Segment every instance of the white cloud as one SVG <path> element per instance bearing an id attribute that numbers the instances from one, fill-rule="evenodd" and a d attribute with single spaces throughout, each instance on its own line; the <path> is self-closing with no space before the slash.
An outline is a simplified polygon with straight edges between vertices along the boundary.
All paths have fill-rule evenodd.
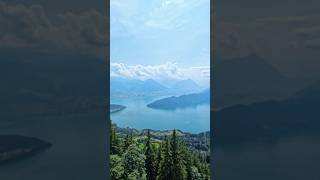
<path id="1" fill-rule="evenodd" d="M 185 78 L 183 72 L 180 71 L 182 70 L 178 68 L 177 64 L 169 62 L 164 64 L 151 66 L 151 65 L 146 66 L 142 65 L 136 65 L 130 66 L 123 63 L 111 63 L 111 77 L 122 77 L 134 79 L 139 79 L 144 80 L 152 78 L 153 79 L 183 79 Z"/>
<path id="2" fill-rule="evenodd" d="M 144 80 L 148 79 L 163 80 L 176 80 L 191 79 L 198 83 L 199 85 L 204 86 L 209 86 L 210 74 L 210 67 L 208 66 L 191 67 L 185 68 L 180 67 L 175 63 L 168 62 L 164 64 L 154 65 L 127 65 L 123 63 L 117 63 L 111 62 L 110 67 L 110 72 L 111 78 L 118 77 L 126 78 L 131 79 L 137 79 Z"/>
<path id="3" fill-rule="evenodd" d="M 320 61 L 318 61 L 320 53 L 320 14 L 313 14 L 315 15 L 301 16 L 282 16 L 250 20 L 242 23 L 226 21 L 218 21 L 216 38 L 217 56 L 223 59 L 227 59 L 246 55 L 254 53 L 257 54 L 279 69 L 280 71 L 288 76 L 298 77 L 300 76 L 313 78 L 313 76 L 320 71 L 314 67 L 319 67 Z"/>
<path id="4" fill-rule="evenodd" d="M 85 55 L 96 56 L 103 59 L 103 55 L 107 46 L 107 31 L 106 27 L 107 17 L 96 11 L 85 11 L 75 14 L 76 13 L 67 12 L 60 14 L 56 14 L 48 16 L 45 9 L 39 5 L 34 5 L 28 6 L 20 4 L 12 5 L 0 2 L 0 48 L 32 48 L 39 50 L 53 52 L 81 53 Z M 54 15 L 55 20 L 51 20 Z"/>

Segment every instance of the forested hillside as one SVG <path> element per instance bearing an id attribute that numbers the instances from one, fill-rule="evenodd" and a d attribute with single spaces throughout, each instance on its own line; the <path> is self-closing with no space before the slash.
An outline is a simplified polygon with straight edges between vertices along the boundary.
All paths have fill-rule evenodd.
<path id="1" fill-rule="evenodd" d="M 112 180 L 138 180 L 164 180 L 168 179 L 175 180 L 180 180 L 184 179 L 191 180 L 200 180 L 210 179 L 210 163 L 209 132 L 197 134 L 184 133 L 178 130 L 166 131 L 160 131 L 128 129 L 119 128 L 113 123 L 111 131 L 111 147 L 110 151 L 111 155 L 110 160 L 111 165 L 110 174 Z"/>

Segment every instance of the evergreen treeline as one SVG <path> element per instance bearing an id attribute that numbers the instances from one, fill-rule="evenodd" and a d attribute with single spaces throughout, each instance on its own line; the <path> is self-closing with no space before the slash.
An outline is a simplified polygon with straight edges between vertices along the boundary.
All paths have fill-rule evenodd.
<path id="1" fill-rule="evenodd" d="M 160 140 L 152 138 L 149 129 L 145 136 L 136 136 L 131 133 L 129 133 L 124 136 L 120 136 L 116 131 L 115 125 L 112 125 L 111 134 L 111 147 L 110 151 L 111 155 L 110 159 L 111 161 L 111 167 L 110 174 L 112 180 L 201 180 L 210 179 L 210 175 L 209 158 L 201 153 L 196 151 L 190 150 L 178 136 L 176 130 L 173 130 L 171 135 L 165 136 L 164 140 Z"/>

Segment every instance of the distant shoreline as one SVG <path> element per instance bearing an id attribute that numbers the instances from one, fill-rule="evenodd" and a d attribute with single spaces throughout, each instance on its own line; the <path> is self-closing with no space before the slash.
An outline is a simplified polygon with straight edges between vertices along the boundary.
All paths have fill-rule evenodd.
<path id="1" fill-rule="evenodd" d="M 199 93 L 195 93 L 178 96 L 173 96 L 160 99 L 148 104 L 147 103 L 147 107 L 155 109 L 168 110 L 173 110 L 186 108 L 191 107 L 195 107 L 199 105 L 208 104 L 210 104 L 210 91 L 208 90 L 206 90 Z"/>
<path id="2" fill-rule="evenodd" d="M 112 120 L 111 120 L 113 125 L 116 125 L 117 131 L 122 132 L 130 132 L 134 134 L 139 135 L 144 134 L 149 130 L 152 132 L 150 133 L 171 134 L 173 130 L 174 129 L 176 130 L 178 134 L 198 135 L 205 134 L 209 133 L 210 135 L 210 129 L 208 130 L 206 130 L 195 132 L 184 130 L 179 129 L 179 128 L 163 129 L 145 128 L 138 128 L 126 126 L 127 127 L 122 126 L 118 126 L 118 124 Z"/>
<path id="3" fill-rule="evenodd" d="M 196 149 L 209 152 L 210 150 L 209 146 L 211 137 L 210 130 L 201 132 L 195 133 L 184 131 L 177 129 L 175 129 L 177 133 L 178 136 L 183 139 L 186 144 L 194 149 Z M 124 138 L 128 135 L 132 135 L 138 137 L 143 137 L 147 135 L 148 130 L 150 130 L 151 137 L 156 140 L 163 140 L 167 137 L 169 137 L 172 133 L 174 128 L 170 130 L 165 130 L 145 129 L 139 129 L 128 127 L 125 128 L 117 126 L 117 124 L 112 122 L 112 126 L 115 127 L 116 131 L 120 137 Z"/>
<path id="4" fill-rule="evenodd" d="M 35 155 L 51 147 L 52 145 L 51 143 L 35 138 L 16 135 L 0 135 L 0 165 L 7 163 L 15 162 Z"/>
<path id="5" fill-rule="evenodd" d="M 125 109 L 127 107 L 120 105 L 114 104 L 110 104 L 110 113 L 114 113 L 119 112 Z"/>

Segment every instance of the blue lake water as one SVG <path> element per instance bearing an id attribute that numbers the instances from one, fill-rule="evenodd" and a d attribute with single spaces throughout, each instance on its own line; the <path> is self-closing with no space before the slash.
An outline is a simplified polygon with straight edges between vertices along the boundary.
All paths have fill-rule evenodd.
<path id="1" fill-rule="evenodd" d="M 106 133 L 105 111 L 94 112 L 75 114 L 66 114 L 39 116 L 21 116 L 17 113 L 18 118 L 9 122 L 0 121 L 0 134 L 14 134 L 39 138 L 48 141 L 52 143 L 52 147 L 34 156 L 16 162 L 0 165 L 0 180 L 7 180 L 72 180 L 105 179 L 106 173 L 105 161 Z"/>
<path id="2" fill-rule="evenodd" d="M 149 108 L 145 105 L 163 97 L 142 97 L 138 97 L 114 98 L 111 98 L 111 104 L 117 104 L 126 106 L 126 109 L 116 113 L 111 114 L 111 119 L 120 127 L 129 127 L 139 129 L 170 130 L 174 129 L 178 129 L 186 132 L 197 133 L 211 130 L 210 129 L 210 105 L 200 105 L 196 107 L 192 107 L 183 109 L 171 110 L 161 110 Z"/>
<path id="3" fill-rule="evenodd" d="M 320 139 L 319 135 L 299 135 L 299 136 L 283 138 L 272 144 L 263 144 L 259 143 L 246 145 L 241 147 L 235 147 L 227 149 L 219 147 L 214 148 L 215 179 L 230 180 L 240 179 L 249 180 L 300 180 L 304 179 L 309 180 L 319 180 L 320 178 L 319 174 L 320 158 Z"/>

